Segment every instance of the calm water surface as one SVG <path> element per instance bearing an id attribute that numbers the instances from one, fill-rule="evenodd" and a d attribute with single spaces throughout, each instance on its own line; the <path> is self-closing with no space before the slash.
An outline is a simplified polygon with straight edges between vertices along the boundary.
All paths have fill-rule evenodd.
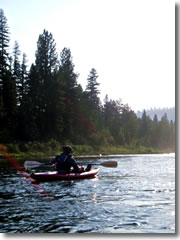
<path id="1" fill-rule="evenodd" d="M 0 232 L 9 233 L 24 232 L 41 233 L 136 233 L 175 233 L 175 154 L 162 154 L 160 155 L 141 155 L 123 156 L 111 159 L 118 162 L 118 168 L 106 168 L 100 165 L 100 170 L 98 178 L 87 180 L 50 182 L 42 183 L 38 186 L 33 185 L 12 167 L 5 165 L 0 166 Z M 94 162 L 99 163 L 110 159 L 101 158 L 84 161 L 89 162 Z M 42 188 L 46 193 L 46 195 L 41 194 Z"/>

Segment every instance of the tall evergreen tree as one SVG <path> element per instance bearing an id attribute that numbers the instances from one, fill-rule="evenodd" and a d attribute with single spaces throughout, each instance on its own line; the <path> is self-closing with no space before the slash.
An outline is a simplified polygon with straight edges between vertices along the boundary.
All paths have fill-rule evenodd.
<path id="1" fill-rule="evenodd" d="M 24 103 L 22 107 L 23 109 L 24 114 L 23 119 L 22 121 L 26 123 L 25 124 L 23 131 L 23 137 L 24 139 L 33 141 L 36 140 L 40 140 L 40 131 L 38 127 L 38 123 L 40 124 L 39 120 L 40 110 L 40 102 L 41 96 L 40 89 L 40 85 L 36 68 L 34 64 L 32 64 L 30 68 L 29 75 L 27 81 L 27 85 L 28 89 L 27 96 L 23 102 Z"/>
<path id="2" fill-rule="evenodd" d="M 105 128 L 109 128 L 110 131 L 112 132 L 112 131 L 114 124 L 115 119 L 119 119 L 119 115 L 117 107 L 116 102 L 110 99 L 109 101 L 107 94 L 105 97 L 104 104 L 103 112 L 104 118 L 104 124 Z"/>
<path id="3" fill-rule="evenodd" d="M 16 119 L 17 114 L 16 95 L 16 85 L 14 80 L 10 72 L 7 72 L 6 75 L 3 76 L 3 89 L 2 94 L 3 104 L 6 114 L 5 127 L 7 131 L 5 131 L 9 133 L 9 141 L 10 141 L 14 140 L 15 136 L 17 121 L 17 117 Z"/>
<path id="4" fill-rule="evenodd" d="M 143 112 L 142 118 L 139 122 L 139 138 L 141 139 L 141 143 L 144 145 L 149 146 L 151 141 L 151 135 L 153 123 L 149 116 L 147 116 L 145 109 Z"/>
<path id="5" fill-rule="evenodd" d="M 87 79 L 87 84 L 85 92 L 86 97 L 87 101 L 87 106 L 89 118 L 93 123 L 96 127 L 96 128 L 100 128 L 102 125 L 102 116 L 100 99 L 98 95 L 100 94 L 100 90 L 98 88 L 100 84 L 97 81 L 98 76 L 97 72 L 93 67 L 90 71 L 90 72 Z"/>
<path id="6" fill-rule="evenodd" d="M 5 77 L 7 74 L 7 61 L 8 55 L 7 51 L 9 46 L 9 31 L 6 17 L 5 17 L 3 9 L 0 9 L 0 137 L 1 135 L 0 140 L 4 142 L 8 135 L 5 126 L 6 128 L 5 119 L 6 113 L 4 104 L 3 91 L 3 85 L 5 78 Z"/>
<path id="7" fill-rule="evenodd" d="M 15 136 L 16 122 L 16 87 L 14 79 L 13 80 L 10 64 L 10 58 L 8 53 L 9 43 L 10 38 L 9 37 L 9 31 L 7 23 L 7 20 L 2 9 L 0 9 L 0 90 L 1 106 L 3 106 L 4 111 L 6 115 L 6 120 L 0 127 L 6 129 L 6 133 L 10 134 L 9 135 L 9 139 L 13 140 Z M 0 108 L 0 112 L 2 111 Z"/>
<path id="8" fill-rule="evenodd" d="M 31 75 L 29 80 L 34 82 L 30 84 L 30 94 L 32 99 L 34 107 L 36 104 L 36 108 L 37 124 L 41 135 L 43 139 L 47 139 L 51 135 L 54 118 L 55 117 L 53 109 L 54 109 L 54 95 L 53 97 L 55 86 L 55 81 L 58 62 L 56 50 L 56 45 L 54 40 L 52 34 L 45 30 L 44 29 L 43 34 L 39 35 L 39 38 L 37 43 L 37 47 L 35 64 L 32 68 L 30 73 Z"/>
<path id="9" fill-rule="evenodd" d="M 125 143 L 129 145 L 133 144 L 135 143 L 137 139 L 138 129 L 138 124 L 136 115 L 133 111 L 126 108 L 124 108 L 121 118 L 122 118 L 122 124 L 123 134 L 125 138 Z"/>
<path id="10" fill-rule="evenodd" d="M 76 126 L 78 120 L 77 117 L 77 113 L 76 109 L 78 108 L 80 97 L 81 87 L 77 82 L 78 75 L 74 71 L 74 66 L 70 49 L 66 48 L 64 48 L 61 53 L 60 56 L 60 66 L 58 74 L 59 80 L 60 82 L 61 80 L 61 92 L 63 92 L 64 102 L 65 100 L 64 105 L 66 105 L 66 108 L 63 115 L 64 128 L 63 131 L 63 138 L 66 139 L 75 139 L 77 130 Z"/>
<path id="11" fill-rule="evenodd" d="M 32 106 L 31 105 L 30 96 L 29 98 L 28 92 L 29 88 L 28 84 L 29 80 L 29 76 L 27 68 L 27 58 L 25 53 L 23 53 L 23 56 L 22 61 L 20 67 L 20 77 L 18 87 L 17 89 L 18 93 L 18 104 L 17 123 L 17 131 L 16 135 L 18 140 L 25 141 L 32 140 L 30 136 L 32 135 L 29 131 L 30 128 L 32 130 L 29 126 L 33 123 L 29 123 L 29 119 L 30 121 L 32 118 L 31 114 L 28 114 Z"/>
<path id="12" fill-rule="evenodd" d="M 55 40 L 53 38 L 52 33 L 49 33 L 46 29 L 45 31 L 44 29 L 43 34 L 40 34 L 38 40 L 37 45 L 36 58 L 35 63 L 36 61 L 36 66 L 40 74 L 40 81 L 46 83 L 47 80 L 48 82 L 48 77 L 54 74 L 54 73 L 57 69 L 57 64 L 58 64 L 56 48 Z"/>
<path id="13" fill-rule="evenodd" d="M 154 123 L 156 124 L 158 121 L 157 113 L 156 115 L 155 113 L 153 120 Z"/>
<path id="14" fill-rule="evenodd" d="M 13 55 L 13 75 L 12 73 L 14 83 L 16 84 L 16 90 L 18 105 L 20 104 L 20 100 L 21 96 L 20 98 L 21 81 L 21 67 L 19 57 L 21 53 L 19 47 L 19 45 L 17 41 L 16 40 L 14 44 Z"/>
<path id="15" fill-rule="evenodd" d="M 99 89 L 98 88 L 99 84 L 100 85 L 97 81 L 98 75 L 97 76 L 97 71 L 93 68 L 92 68 L 89 74 L 87 81 L 86 91 L 87 93 L 88 99 L 92 107 L 96 109 L 98 108 L 99 109 L 100 104 L 100 100 L 98 96 L 100 93 Z"/>
<path id="16" fill-rule="evenodd" d="M 171 129 L 169 121 L 168 120 L 166 112 L 162 117 L 160 123 L 160 142 L 161 146 L 165 148 L 169 146 L 170 145 L 170 141 Z"/>
<path id="17" fill-rule="evenodd" d="M 95 146 L 93 147 L 97 147 L 96 145 L 108 144 L 108 142 L 112 142 L 112 138 L 109 131 L 110 127 L 104 128 L 107 121 L 106 122 L 104 121 L 103 108 L 101 104 L 100 99 L 98 95 L 100 94 L 100 90 L 98 88 L 100 84 L 97 81 L 98 75 L 96 69 L 92 68 L 89 73 L 87 80 L 87 85 L 84 94 L 84 100 L 86 108 L 86 115 L 90 123 L 91 128 L 88 129 L 92 131 L 88 133 L 88 135 L 90 140 L 90 144 Z M 105 112 L 107 112 L 106 109 Z"/>
<path id="18" fill-rule="evenodd" d="M 7 24 L 7 20 L 4 14 L 4 13 L 3 9 L 0 9 L 0 90 L 2 91 L 4 77 L 7 73 L 8 65 L 8 56 L 9 40 L 10 40 L 9 33 L 9 28 Z"/>
<path id="19" fill-rule="evenodd" d="M 70 99 L 73 103 L 74 102 L 77 100 L 78 94 L 77 90 L 78 86 L 77 80 L 78 76 L 78 74 L 74 72 L 74 66 L 72 57 L 70 49 L 66 48 L 64 48 L 61 53 L 60 56 L 60 64 L 59 73 L 62 77 L 64 80 L 64 87 L 67 95 L 65 96 Z"/>
<path id="20" fill-rule="evenodd" d="M 23 56 L 21 66 L 20 81 L 20 87 L 19 92 L 20 102 L 22 103 L 24 98 L 27 94 L 29 89 L 28 82 L 28 77 L 27 62 L 27 57 L 25 53 L 23 53 Z"/>
<path id="21" fill-rule="evenodd" d="M 157 114 L 155 114 L 153 120 L 152 128 L 151 133 L 151 146 L 156 147 L 158 147 L 160 138 L 159 125 Z"/>

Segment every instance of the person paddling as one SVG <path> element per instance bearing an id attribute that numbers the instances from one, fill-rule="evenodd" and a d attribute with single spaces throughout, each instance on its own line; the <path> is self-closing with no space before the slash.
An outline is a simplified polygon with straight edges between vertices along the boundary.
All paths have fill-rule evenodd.
<path id="1" fill-rule="evenodd" d="M 63 148 L 62 146 L 63 153 L 60 153 L 62 154 L 56 156 L 53 160 L 50 161 L 50 165 L 52 165 L 56 164 L 56 166 L 58 173 L 63 174 L 69 173 L 72 172 L 79 173 L 84 171 L 84 169 L 83 168 L 78 166 L 75 160 L 72 156 L 71 154 L 72 152 L 72 147 L 70 146 L 64 146 Z M 70 169 L 73 168 L 73 171 Z"/>

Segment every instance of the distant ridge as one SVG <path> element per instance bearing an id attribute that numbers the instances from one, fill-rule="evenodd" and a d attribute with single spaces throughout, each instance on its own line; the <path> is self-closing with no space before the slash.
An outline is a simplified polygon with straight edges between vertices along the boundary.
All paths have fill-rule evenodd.
<path id="1" fill-rule="evenodd" d="M 155 108 L 147 110 L 145 108 L 146 114 L 147 115 L 153 120 L 154 119 L 154 115 L 156 114 L 158 118 L 158 121 L 160 121 L 163 115 L 166 113 L 169 121 L 173 120 L 171 121 L 175 122 L 175 107 L 171 107 L 173 108 L 157 108 L 157 109 Z M 136 115 L 137 115 L 138 118 L 141 118 L 143 113 L 143 111 L 137 111 Z"/>

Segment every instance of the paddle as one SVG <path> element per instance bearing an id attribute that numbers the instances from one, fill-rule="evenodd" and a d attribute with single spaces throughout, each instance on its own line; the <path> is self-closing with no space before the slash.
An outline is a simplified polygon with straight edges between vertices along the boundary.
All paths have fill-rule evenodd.
<path id="1" fill-rule="evenodd" d="M 25 163 L 24 161 L 24 166 L 26 169 L 30 168 L 34 168 L 42 166 L 49 165 L 49 164 L 42 163 L 35 161 L 26 161 Z"/>
<path id="2" fill-rule="evenodd" d="M 42 163 L 35 161 L 26 161 L 25 163 L 24 161 L 24 166 L 26 169 L 29 168 L 34 168 L 47 165 L 51 165 L 48 163 Z M 90 163 L 92 165 L 100 165 L 104 167 L 115 168 L 117 167 L 117 162 L 115 161 L 104 161 L 106 162 L 98 163 Z M 87 164 L 88 164 L 88 163 L 84 163 Z"/>
<path id="3" fill-rule="evenodd" d="M 92 165 L 100 165 L 104 167 L 115 168 L 116 168 L 118 164 L 117 163 L 116 161 L 104 161 L 106 162 L 98 163 L 89 163 Z M 88 164 L 87 162 L 86 164 Z"/>

